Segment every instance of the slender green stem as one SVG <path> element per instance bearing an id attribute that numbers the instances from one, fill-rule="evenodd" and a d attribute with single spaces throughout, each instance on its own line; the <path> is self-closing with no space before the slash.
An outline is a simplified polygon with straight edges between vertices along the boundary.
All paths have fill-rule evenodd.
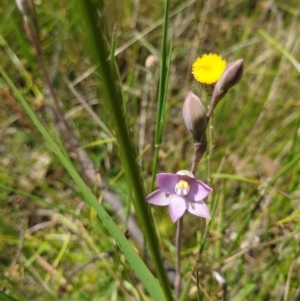
<path id="1" fill-rule="evenodd" d="M 158 97 L 158 103 L 156 119 L 155 142 L 155 148 L 152 167 L 152 173 L 151 190 L 153 190 L 157 168 L 157 164 L 159 151 L 160 146 L 162 142 L 162 130 L 164 118 L 164 113 L 167 91 L 168 70 L 167 63 L 167 35 L 168 27 L 169 5 L 169 0 L 165 1 L 164 21 L 162 41 L 161 57 L 160 62 L 160 75 Z"/>
<path id="2" fill-rule="evenodd" d="M 121 157 L 125 172 L 132 195 L 137 217 L 141 225 L 143 225 L 143 231 L 145 235 L 160 284 L 167 300 L 173 300 L 172 293 L 162 261 L 156 232 L 151 214 L 145 205 L 145 196 L 143 184 L 139 167 L 136 160 L 137 156 L 137 152 L 127 126 L 127 122 L 125 117 L 123 105 L 122 91 L 120 90 L 121 84 L 118 82 L 116 86 L 116 78 L 113 76 L 110 62 L 106 60 L 109 57 L 105 40 L 97 25 L 99 22 L 99 13 L 94 1 L 90 0 L 79 0 L 80 8 L 80 12 L 84 18 L 86 31 L 95 60 L 99 65 L 99 72 L 101 76 L 102 84 L 102 94 L 105 98 L 108 109 L 115 127 L 117 139 L 120 149 Z"/>
<path id="3" fill-rule="evenodd" d="M 156 178 L 157 166 L 158 156 L 159 152 L 160 144 L 156 144 L 155 142 L 154 148 L 154 152 L 152 164 L 152 174 L 150 190 L 151 192 L 154 188 L 155 178 Z"/>
<path id="4" fill-rule="evenodd" d="M 212 179 L 212 161 L 213 145 L 213 117 L 211 116 L 209 120 L 208 126 L 209 128 L 209 134 L 208 151 L 207 159 L 208 163 L 208 170 L 207 181 L 209 186 L 211 185 Z"/>

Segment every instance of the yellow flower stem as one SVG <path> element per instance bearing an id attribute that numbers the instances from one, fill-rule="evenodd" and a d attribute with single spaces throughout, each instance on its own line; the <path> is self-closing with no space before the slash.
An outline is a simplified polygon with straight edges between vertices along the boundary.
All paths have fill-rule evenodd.
<path id="1" fill-rule="evenodd" d="M 208 169 L 207 182 L 210 187 L 212 180 L 212 171 L 211 173 L 212 167 L 212 160 L 213 146 L 214 148 L 213 141 L 213 117 L 211 116 L 209 120 L 208 126 L 209 128 L 208 134 L 209 138 L 208 145 L 208 150 L 207 159 Z"/>

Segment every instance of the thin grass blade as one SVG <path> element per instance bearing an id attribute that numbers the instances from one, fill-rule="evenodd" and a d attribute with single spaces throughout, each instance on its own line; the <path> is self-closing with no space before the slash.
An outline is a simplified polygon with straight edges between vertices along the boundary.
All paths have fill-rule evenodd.
<path id="1" fill-rule="evenodd" d="M 93 207 L 104 224 L 116 241 L 121 250 L 139 277 L 154 300 L 161 301 L 166 300 L 160 286 L 155 278 L 135 251 L 126 238 L 112 219 L 91 191 L 80 176 L 71 162 L 63 153 L 36 116 L 19 91 L 5 71 L 0 66 L 0 72 L 3 77 L 12 90 L 18 100 L 36 127 L 40 132 L 62 164 L 71 176 L 81 192 L 85 201 Z"/>

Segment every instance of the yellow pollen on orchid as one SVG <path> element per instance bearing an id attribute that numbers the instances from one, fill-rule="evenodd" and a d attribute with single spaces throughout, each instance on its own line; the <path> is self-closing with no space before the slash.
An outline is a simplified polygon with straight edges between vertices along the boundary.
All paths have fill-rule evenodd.
<path id="1" fill-rule="evenodd" d="M 185 196 L 189 193 L 190 187 L 189 182 L 185 179 L 180 179 L 176 185 L 175 188 L 175 192 L 176 194 L 181 196 Z"/>
<path id="2" fill-rule="evenodd" d="M 202 56 L 197 58 L 195 62 L 193 63 L 192 68 L 192 73 L 195 79 L 202 84 L 208 85 L 212 85 L 216 83 L 220 78 L 225 69 L 227 64 L 225 60 L 220 56 L 216 54 L 210 54 L 205 54 Z"/>

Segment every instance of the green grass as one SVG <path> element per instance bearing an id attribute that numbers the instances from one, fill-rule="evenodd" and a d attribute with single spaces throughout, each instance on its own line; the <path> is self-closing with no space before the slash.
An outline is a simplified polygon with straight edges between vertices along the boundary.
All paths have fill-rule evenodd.
<path id="1" fill-rule="evenodd" d="M 143 232 L 148 219 L 140 214 L 144 204 L 141 195 L 138 200 L 132 198 L 132 178 L 128 183 L 128 157 L 120 155 L 119 147 L 123 145 L 114 121 L 111 104 L 103 92 L 108 86 L 101 71 L 88 71 L 98 62 L 93 60 L 92 50 L 88 43 L 89 36 L 76 7 L 69 1 L 44 1 L 36 6 L 40 24 L 44 59 L 47 70 L 56 72 L 54 84 L 62 109 L 73 132 L 96 166 L 100 177 L 111 189 L 107 192 L 98 189 L 96 182 L 86 191 L 82 178 L 82 172 L 53 118 L 53 107 L 32 47 L 28 42 L 22 26 L 22 18 L 12 1 L 4 0 L 0 10 L 0 50 L 1 68 L 16 87 L 15 92 L 4 77 L 0 77 L 1 108 L 0 113 L 0 300 L 152 300 L 145 278 L 140 274 L 134 258 L 128 261 L 128 255 L 98 217 L 98 209 L 104 214 L 104 207 L 119 233 L 127 231 L 129 217 L 134 217 Z M 211 272 L 221 272 L 227 281 L 227 300 L 284 301 L 299 299 L 299 259 L 300 201 L 299 128 L 300 124 L 299 73 L 299 20 L 300 4 L 295 0 L 287 2 L 259 2 L 253 7 L 251 1 L 224 1 L 219 6 L 218 2 L 192 1 L 170 1 L 168 34 L 171 51 L 168 86 L 167 92 L 161 143 L 156 164 L 157 172 L 173 172 L 190 168 L 193 148 L 192 140 L 183 123 L 181 111 L 186 93 L 191 90 L 205 100 L 198 83 L 191 77 L 191 64 L 197 56 L 209 52 L 221 53 L 228 61 L 240 58 L 245 59 L 245 71 L 241 81 L 219 104 L 214 115 L 214 146 L 211 164 L 213 194 L 209 205 L 218 204 L 202 249 L 199 273 L 199 283 L 206 293 L 201 291 L 197 299 L 195 263 L 201 242 L 201 224 L 199 219 L 189 214 L 185 216 L 182 246 L 182 271 L 187 300 L 218 300 L 222 288 Z M 156 1 L 105 3 L 101 29 L 107 45 L 111 45 L 114 23 L 118 23 L 115 38 L 116 60 L 121 82 L 126 120 L 133 148 L 140 151 L 139 167 L 142 179 L 140 185 L 147 193 L 151 191 L 159 84 L 159 66 L 149 70 L 145 67 L 145 58 L 151 54 L 160 55 L 162 50 L 164 11 L 163 2 Z M 176 226 L 171 221 L 167 208 L 151 207 L 161 255 L 174 265 L 175 259 L 174 241 Z M 21 95 L 59 148 L 49 145 L 18 102 Z M 137 241 L 133 232 L 124 243 L 131 251 L 134 247 L 144 261 L 143 243 Z M 198 168 L 197 177 L 206 183 L 208 175 L 208 162 L 205 155 Z M 67 86 L 65 78 L 71 83 L 98 118 L 93 117 Z M 144 262 L 154 278 L 161 277 L 148 257 Z M 110 202 L 116 195 L 124 207 L 116 212 Z M 76 267 L 89 262 L 99 254 L 106 255 L 76 270 L 62 291 L 64 285 Z M 140 138 L 141 120 L 145 126 L 145 140 Z M 162 54 L 166 55 L 170 52 L 167 46 Z M 91 206 L 85 199 L 93 200 Z"/>

